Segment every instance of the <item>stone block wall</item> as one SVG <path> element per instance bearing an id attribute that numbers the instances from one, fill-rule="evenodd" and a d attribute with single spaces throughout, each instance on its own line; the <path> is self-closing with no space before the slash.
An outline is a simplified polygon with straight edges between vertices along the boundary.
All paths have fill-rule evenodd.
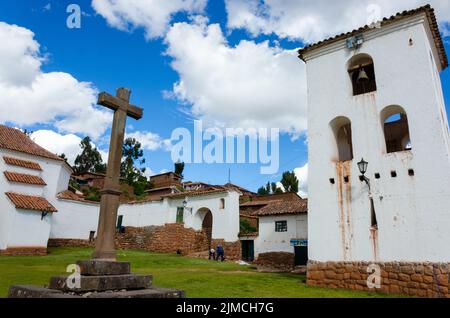
<path id="1" fill-rule="evenodd" d="M 268 253 L 263 253 L 259 254 L 257 259 L 254 263 L 255 265 L 268 268 L 281 270 L 288 271 L 293 271 L 295 262 L 295 257 L 293 253 L 281 252 L 270 252 Z"/>
<path id="2" fill-rule="evenodd" d="M 362 291 L 380 292 L 391 294 L 401 294 L 422 297 L 431 297 L 429 298 L 443 297 L 450 298 L 449 287 L 449 283 L 450 263 L 421 263 L 403 262 L 381 263 L 355 262 L 329 262 L 325 263 L 309 261 L 308 265 L 307 276 L 307 284 L 311 286 L 315 286 L 331 288 L 341 288 Z M 370 289 L 367 285 L 367 280 L 372 271 L 368 274 L 368 269 L 371 264 L 375 264 L 381 267 L 381 289 Z"/>
<path id="3" fill-rule="evenodd" d="M 47 255 L 47 248 L 45 247 L 16 247 L 14 248 L 9 248 L 5 250 L 0 250 L 0 256 L 42 256 Z"/>
<path id="4" fill-rule="evenodd" d="M 179 253 L 183 255 L 187 255 L 195 252 L 206 251 L 208 250 L 207 238 L 204 232 L 195 230 L 190 228 L 185 228 L 183 223 L 178 223 L 174 224 L 167 224 L 164 226 L 154 226 L 141 228 L 125 227 L 125 233 L 118 233 L 116 236 L 116 247 L 123 249 L 137 249 L 163 253 Z"/>
<path id="5" fill-rule="evenodd" d="M 214 249 L 216 249 L 218 244 L 220 244 L 223 246 L 225 254 L 225 259 L 228 260 L 233 260 L 238 261 L 236 260 L 241 260 L 242 256 L 241 246 L 241 242 L 239 240 L 234 242 L 226 242 L 222 239 L 213 239 L 211 244 Z"/>
<path id="6" fill-rule="evenodd" d="M 92 247 L 96 246 L 94 241 L 91 242 L 87 240 L 71 239 L 60 239 L 54 238 L 56 239 L 49 239 L 48 242 L 48 247 Z"/>
<path id="7" fill-rule="evenodd" d="M 204 252 L 207 254 L 209 247 L 206 234 L 202 231 L 197 231 L 191 228 L 185 228 L 183 223 L 177 223 L 173 224 L 167 224 L 163 226 L 153 226 L 137 228 L 135 227 L 126 227 L 124 233 L 117 233 L 115 239 L 116 248 L 121 249 L 132 249 L 163 253 L 178 253 L 182 255 L 187 255 Z M 226 242 L 223 240 L 217 240 L 213 239 L 212 244 L 214 248 L 220 243 L 224 246 L 225 251 L 225 255 L 228 260 L 237 260 L 241 259 L 241 246 L 240 241 L 232 242 Z M 48 247 L 94 247 L 95 243 L 86 240 L 64 239 L 50 239 L 48 243 Z"/>

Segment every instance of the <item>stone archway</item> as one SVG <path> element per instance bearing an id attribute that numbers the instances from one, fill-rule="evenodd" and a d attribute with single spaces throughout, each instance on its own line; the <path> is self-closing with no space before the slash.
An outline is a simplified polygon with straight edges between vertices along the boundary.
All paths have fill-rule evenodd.
<path id="1" fill-rule="evenodd" d="M 202 224 L 202 229 L 205 233 L 207 238 L 207 243 L 210 250 L 212 242 L 213 221 L 213 217 L 212 213 L 209 209 L 205 208 L 198 210 L 199 215 L 203 217 Z"/>

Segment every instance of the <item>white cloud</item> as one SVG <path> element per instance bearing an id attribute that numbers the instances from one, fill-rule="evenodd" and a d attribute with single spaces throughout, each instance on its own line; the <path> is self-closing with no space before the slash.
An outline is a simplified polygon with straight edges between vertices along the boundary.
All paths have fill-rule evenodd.
<path id="1" fill-rule="evenodd" d="M 43 11 L 50 11 L 52 7 L 51 3 L 49 3 L 43 7 Z"/>
<path id="2" fill-rule="evenodd" d="M 302 197 L 307 198 L 308 196 L 308 163 L 301 167 L 294 169 L 294 172 L 299 181 L 299 192 L 298 194 Z"/>
<path id="3" fill-rule="evenodd" d="M 116 28 L 124 31 L 128 31 L 132 28 L 144 28 L 145 30 L 147 39 L 160 37 L 165 34 L 173 17 L 176 13 L 183 12 L 190 14 L 202 13 L 206 6 L 208 0 L 115 0 L 93 0 L 92 5 L 95 11 L 106 19 L 109 25 Z"/>
<path id="4" fill-rule="evenodd" d="M 126 134 L 126 138 L 133 138 L 137 140 L 137 141 L 141 143 L 143 149 L 149 150 L 152 151 L 158 150 L 162 145 L 162 141 L 159 135 L 151 132 L 142 131 L 135 131 L 137 132 L 128 133 Z"/>
<path id="5" fill-rule="evenodd" d="M 104 133 L 111 121 L 112 116 L 110 112 L 95 107 L 97 91 L 91 83 L 80 82 L 68 73 L 58 72 L 45 73 L 40 68 L 45 59 L 39 52 L 40 44 L 34 40 L 34 34 L 29 30 L 21 27 L 0 22 L 0 43 L 8 43 L 0 46 L 0 123 L 10 123 L 20 126 L 29 126 L 35 124 L 51 124 L 61 132 L 68 133 L 77 133 L 88 135 L 96 139 Z"/>
<path id="6" fill-rule="evenodd" d="M 76 158 L 81 152 L 81 148 L 80 144 L 83 139 L 74 134 L 69 134 L 63 135 L 53 131 L 49 130 L 39 130 L 32 133 L 30 137 L 35 142 L 42 147 L 49 151 L 58 155 L 65 154 L 68 160 L 69 164 L 73 165 Z M 107 162 L 108 158 L 108 152 L 98 149 L 102 157 L 103 162 Z M 93 143 L 91 143 L 94 148 L 98 147 Z"/>
<path id="7" fill-rule="evenodd" d="M 255 128 L 263 127 L 272 128 L 279 128 L 284 132 L 298 134 L 306 130 L 306 84 L 304 66 L 298 59 L 296 52 L 283 50 L 277 47 L 271 47 L 268 42 L 258 43 L 251 41 L 241 41 L 235 48 L 229 45 L 218 24 L 207 25 L 207 18 L 197 16 L 192 23 L 176 23 L 166 35 L 167 54 L 173 58 L 172 67 L 179 75 L 179 81 L 174 85 L 172 94 L 180 101 L 192 106 L 189 111 L 193 116 L 203 120 L 207 123 L 228 127 Z"/>
<path id="8" fill-rule="evenodd" d="M 306 0 L 225 0 L 228 16 L 227 26 L 231 29 L 245 29 L 255 36 L 261 34 L 275 34 L 282 38 L 299 39 L 308 42 L 314 42 L 344 32 L 350 31 L 361 26 L 374 22 L 373 17 L 387 17 L 404 10 L 416 8 L 429 3 L 436 9 L 436 13 L 444 33 L 448 34 L 450 17 L 450 0 L 405 0 L 401 1 L 383 0 L 352 0 L 340 1 L 318 0 L 314 1 Z"/>
<path id="9" fill-rule="evenodd" d="M 39 130 L 32 133 L 30 137 L 33 140 L 39 145 L 44 148 L 53 153 L 60 155 L 64 153 L 68 159 L 69 164 L 73 165 L 74 161 L 76 157 L 81 151 L 80 144 L 81 138 L 76 135 L 72 134 L 62 135 L 50 130 Z"/>

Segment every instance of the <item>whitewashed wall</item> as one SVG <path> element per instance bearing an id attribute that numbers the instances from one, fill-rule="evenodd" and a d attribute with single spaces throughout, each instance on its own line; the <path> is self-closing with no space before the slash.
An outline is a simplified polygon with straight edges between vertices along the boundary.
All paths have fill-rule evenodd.
<path id="1" fill-rule="evenodd" d="M 6 197 L 5 192 L 14 192 L 27 195 L 41 196 L 45 198 L 56 207 L 56 194 L 67 189 L 71 171 L 63 162 L 25 154 L 0 148 L 0 249 L 5 249 L 9 247 L 46 247 L 50 232 L 50 227 L 52 216 L 50 213 L 41 221 L 41 212 L 37 211 L 27 211 L 17 210 L 9 199 Z M 39 176 L 47 183 L 46 187 L 15 183 L 7 181 L 3 173 L 5 171 L 22 173 Z M 3 156 L 7 156 L 38 163 L 44 171 L 37 171 L 9 165 L 4 162 Z"/>
<path id="2" fill-rule="evenodd" d="M 238 240 L 238 235 L 240 230 L 239 211 L 239 193 L 234 191 L 230 191 L 227 193 L 193 197 L 188 198 L 188 209 L 185 210 L 184 214 L 185 226 L 193 228 L 196 230 L 201 230 L 203 219 L 205 215 L 202 209 L 207 208 L 212 212 L 213 218 L 213 225 L 212 238 L 217 239 L 223 239 L 229 242 L 233 242 Z M 171 200 L 171 211 L 175 211 L 171 215 L 171 221 L 172 223 L 176 221 L 176 208 L 183 206 L 182 201 L 185 199 Z M 220 201 L 223 197 L 225 201 L 225 209 L 220 209 Z M 192 208 L 192 215 L 190 211 Z"/>
<path id="3" fill-rule="evenodd" d="M 448 123 L 437 64 L 438 57 L 425 15 L 410 18 L 391 26 L 373 30 L 365 34 L 366 41 L 356 53 L 367 53 L 373 58 L 378 89 L 376 92 L 354 97 L 349 76 L 346 67 L 354 52 L 346 49 L 344 40 L 307 53 L 309 150 L 309 258 L 316 261 L 423 261 L 450 262 L 450 156 Z M 405 109 L 408 117 L 412 151 L 386 154 L 383 126 L 380 117 L 381 110 L 390 105 L 399 105 Z M 354 160 L 349 163 L 350 184 L 344 184 L 338 173 L 335 139 L 329 124 L 337 116 L 345 116 L 351 120 L 352 128 Z M 368 187 L 358 179 L 357 163 L 362 157 L 369 162 L 368 176 L 371 180 L 373 197 L 378 220 L 378 238 L 370 234 L 371 219 Z M 415 177 L 408 176 L 408 169 L 414 169 Z M 393 170 L 399 174 L 397 178 L 390 177 Z M 381 179 L 375 180 L 374 173 L 380 173 Z M 330 178 L 336 178 L 336 184 L 329 183 Z M 339 187 L 343 188 L 339 198 Z"/>
<path id="4" fill-rule="evenodd" d="M 50 235 L 50 238 L 69 239 L 75 239 L 88 240 L 91 231 L 97 231 L 99 215 L 99 204 L 88 203 L 65 200 L 58 200 L 56 207 L 59 212 L 54 214 L 52 218 L 52 223 Z"/>
<path id="5" fill-rule="evenodd" d="M 299 215 L 273 216 L 265 216 L 259 218 L 259 235 L 255 240 L 255 257 L 262 253 L 273 252 L 285 252 L 294 253 L 294 248 L 290 243 L 291 239 L 295 239 L 308 240 L 308 235 L 307 214 L 301 214 Z M 287 221 L 287 232 L 275 232 L 275 223 L 278 221 Z"/>
<path id="6" fill-rule="evenodd" d="M 202 229 L 203 215 L 197 211 L 203 208 L 208 208 L 213 213 L 213 238 L 224 239 L 231 242 L 238 240 L 239 228 L 239 193 L 231 191 L 227 193 L 192 197 L 188 198 L 188 207 L 184 212 L 184 220 L 186 228 Z M 54 215 L 51 233 L 51 238 L 76 239 L 88 239 L 90 231 L 97 231 L 99 212 L 99 204 L 93 204 L 82 202 L 63 200 L 58 200 L 56 206 L 60 212 Z M 184 198 L 173 200 L 165 199 L 162 201 L 148 202 L 136 204 L 124 204 L 119 207 L 118 215 L 123 215 L 123 226 L 137 227 L 154 226 L 160 226 L 169 223 L 176 223 L 177 207 L 183 207 Z M 225 198 L 225 209 L 220 209 L 220 199 Z"/>
<path id="7" fill-rule="evenodd" d="M 22 247 L 39 247 L 46 248 L 49 236 L 52 220 L 52 214 L 48 214 L 41 220 L 42 214 L 38 212 L 17 209 L 11 216 L 10 228 L 7 247 L 9 248 Z"/>

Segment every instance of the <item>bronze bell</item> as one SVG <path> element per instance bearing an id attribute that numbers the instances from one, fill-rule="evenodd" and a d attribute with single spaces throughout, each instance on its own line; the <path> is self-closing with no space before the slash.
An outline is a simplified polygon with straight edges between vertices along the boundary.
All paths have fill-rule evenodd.
<path id="1" fill-rule="evenodd" d="M 357 82 L 368 82 L 369 80 L 369 78 L 366 72 L 365 72 L 364 68 L 361 68 L 359 72 L 358 79 L 357 77 Z"/>

